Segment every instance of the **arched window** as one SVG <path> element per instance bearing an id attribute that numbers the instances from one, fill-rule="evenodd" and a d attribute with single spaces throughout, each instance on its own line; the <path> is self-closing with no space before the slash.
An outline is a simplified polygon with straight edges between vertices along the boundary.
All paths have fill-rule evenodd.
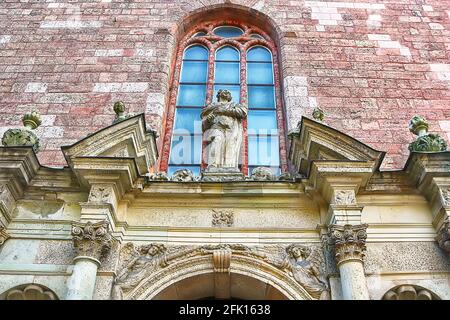
<path id="1" fill-rule="evenodd" d="M 226 25 L 217 23 L 201 25 L 190 31 L 180 44 L 173 83 L 164 139 L 160 171 L 167 171 L 169 175 L 179 169 L 191 169 L 196 176 L 206 167 L 203 149 L 200 111 L 216 97 L 217 92 L 221 89 L 230 90 L 234 102 L 247 103 L 249 107 L 248 117 L 244 124 L 244 138 L 240 162 L 240 170 L 248 176 L 253 169 L 260 166 L 269 167 L 276 174 L 287 170 L 286 160 L 280 157 L 280 150 L 285 150 L 284 125 L 279 89 L 278 68 L 275 44 L 263 30 L 249 25 Z"/>

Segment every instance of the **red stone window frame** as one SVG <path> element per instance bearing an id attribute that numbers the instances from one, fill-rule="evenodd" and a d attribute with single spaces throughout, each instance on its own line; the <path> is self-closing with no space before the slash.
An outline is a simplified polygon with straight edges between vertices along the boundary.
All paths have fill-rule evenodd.
<path id="1" fill-rule="evenodd" d="M 226 20 L 212 23 L 211 22 L 200 24 L 187 33 L 180 42 L 177 51 L 171 90 L 169 98 L 169 105 L 166 117 L 166 123 L 162 146 L 161 158 L 159 167 L 160 171 L 166 172 L 168 169 L 172 135 L 173 131 L 177 97 L 179 89 L 184 50 L 190 46 L 197 44 L 205 46 L 209 50 L 206 92 L 206 105 L 213 101 L 214 83 L 215 56 L 217 50 L 226 45 L 230 45 L 238 50 L 240 54 L 240 103 L 247 103 L 247 51 L 251 48 L 257 46 L 263 46 L 271 52 L 272 56 L 276 110 L 279 142 L 279 152 L 281 172 L 286 172 L 288 168 L 287 162 L 285 124 L 283 113 L 281 94 L 280 76 L 279 59 L 275 43 L 268 34 L 259 28 L 251 25 L 239 22 Z M 214 34 L 213 30 L 220 26 L 234 26 L 243 30 L 243 36 L 232 38 L 223 38 Z M 246 175 L 248 171 L 248 146 L 247 125 L 246 120 L 243 124 L 244 130 L 244 136 L 242 150 L 243 159 L 241 171 Z M 206 169 L 204 148 L 203 147 L 201 170 Z M 205 32 L 207 36 L 197 37 L 193 36 L 199 32 Z M 255 38 L 251 37 L 252 34 L 259 34 L 263 39 Z"/>

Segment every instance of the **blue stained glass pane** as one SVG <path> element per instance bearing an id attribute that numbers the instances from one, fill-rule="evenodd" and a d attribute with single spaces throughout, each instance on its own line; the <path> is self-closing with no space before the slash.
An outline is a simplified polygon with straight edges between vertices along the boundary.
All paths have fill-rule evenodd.
<path id="1" fill-rule="evenodd" d="M 249 108 L 260 108 L 275 109 L 275 105 L 274 86 L 248 86 L 248 100 Z"/>
<path id="2" fill-rule="evenodd" d="M 250 166 L 272 166 L 279 167 L 279 146 L 278 137 L 264 136 L 248 136 L 248 162 Z"/>
<path id="3" fill-rule="evenodd" d="M 175 135 L 172 137 L 172 141 L 170 157 L 170 164 L 178 165 L 183 164 L 200 164 L 201 154 L 201 144 L 202 136 L 181 136 Z"/>
<path id="4" fill-rule="evenodd" d="M 250 37 L 260 39 L 264 39 L 261 35 L 257 34 L 251 34 Z"/>
<path id="5" fill-rule="evenodd" d="M 250 110 L 248 116 L 248 134 L 278 134 L 277 127 L 277 121 L 276 114 L 275 110 Z"/>
<path id="6" fill-rule="evenodd" d="M 222 26 L 224 27 L 219 27 L 214 30 L 214 34 L 215 34 L 218 36 L 228 38 L 241 36 L 243 33 L 243 32 L 240 28 L 228 26 Z"/>
<path id="7" fill-rule="evenodd" d="M 229 62 L 216 62 L 215 67 L 215 83 L 234 83 L 239 84 L 240 82 L 240 78 L 239 63 Z"/>
<path id="8" fill-rule="evenodd" d="M 177 108 L 176 111 L 175 119 L 174 134 L 189 134 L 193 133 L 200 134 L 202 133 L 201 124 L 201 116 L 200 118 L 201 108 Z"/>
<path id="9" fill-rule="evenodd" d="M 247 61 L 255 61 L 268 62 L 272 62 L 271 53 L 266 48 L 260 47 L 254 47 L 247 52 Z"/>
<path id="10" fill-rule="evenodd" d="M 216 101 L 216 97 L 218 90 L 222 89 L 223 90 L 229 90 L 232 96 L 232 101 L 238 103 L 240 102 L 240 86 L 238 85 L 215 85 L 214 88 L 214 98 Z"/>
<path id="11" fill-rule="evenodd" d="M 227 46 L 218 50 L 216 54 L 216 61 L 224 61 L 222 60 L 229 61 L 239 61 L 239 52 L 235 49 L 229 46 Z"/>
<path id="12" fill-rule="evenodd" d="M 206 83 L 207 79 L 207 62 L 199 61 L 184 61 L 183 64 L 181 78 L 180 82 Z"/>
<path id="13" fill-rule="evenodd" d="M 208 60 L 208 49 L 204 48 L 206 47 L 196 45 L 196 46 L 189 47 L 189 48 L 185 50 L 183 59 L 203 60 Z"/>
<path id="14" fill-rule="evenodd" d="M 169 176 L 173 175 L 174 172 L 180 169 L 188 169 L 192 171 L 195 176 L 198 176 L 200 173 L 200 166 L 174 166 L 170 165 L 168 168 L 168 174 Z"/>
<path id="15" fill-rule="evenodd" d="M 206 33 L 202 31 L 198 32 L 193 36 L 196 37 L 206 36 Z"/>
<path id="16" fill-rule="evenodd" d="M 247 63 L 247 83 L 250 84 L 273 84 L 273 71 L 272 64 L 270 63 L 253 63 L 249 62 L 251 63 Z"/>
<path id="17" fill-rule="evenodd" d="M 177 106 L 204 106 L 205 102 L 206 94 L 206 85 L 180 85 L 179 90 L 177 102 Z"/>

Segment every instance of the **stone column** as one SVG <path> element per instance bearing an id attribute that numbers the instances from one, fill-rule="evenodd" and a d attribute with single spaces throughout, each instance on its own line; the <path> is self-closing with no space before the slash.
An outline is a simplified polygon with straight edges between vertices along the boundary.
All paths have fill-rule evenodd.
<path id="1" fill-rule="evenodd" d="M 365 276 L 363 259 L 365 254 L 366 248 L 365 242 L 367 237 L 366 228 L 367 230 L 367 224 L 357 225 L 350 225 L 331 225 L 329 229 L 329 237 L 330 243 L 333 247 L 334 251 L 334 255 L 340 274 L 343 298 L 346 300 L 368 300 L 370 299 Z"/>
<path id="2" fill-rule="evenodd" d="M 68 281 L 68 290 L 66 300 L 91 300 L 94 293 L 97 271 L 101 264 L 101 259 L 109 250 L 114 240 L 109 230 L 109 225 L 107 221 L 101 221 L 94 223 L 89 222 L 85 223 L 74 222 L 72 226 L 72 233 L 74 244 L 77 254 L 74 260 L 74 265 L 73 272 Z"/>

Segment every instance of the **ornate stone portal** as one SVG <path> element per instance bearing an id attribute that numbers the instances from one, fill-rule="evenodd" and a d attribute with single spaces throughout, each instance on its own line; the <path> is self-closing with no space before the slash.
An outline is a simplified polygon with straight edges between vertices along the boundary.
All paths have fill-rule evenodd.
<path id="1" fill-rule="evenodd" d="M 208 166 L 204 172 L 202 179 L 206 181 L 235 180 L 243 179 L 243 176 L 238 167 L 243 136 L 243 132 L 242 121 L 247 118 L 248 109 L 247 105 L 232 102 L 231 93 L 227 90 L 219 90 L 217 96 L 218 101 L 211 103 L 204 108 L 201 114 L 202 120 L 202 128 L 206 145 L 206 151 L 207 157 L 206 162 Z"/>
<path id="2" fill-rule="evenodd" d="M 284 272 L 306 290 L 313 299 L 330 299 L 328 283 L 325 275 L 323 255 L 318 248 L 314 248 L 304 245 L 294 244 L 287 246 L 279 246 L 275 245 L 250 247 L 238 244 L 227 244 L 192 246 L 166 246 L 162 244 L 152 244 L 136 247 L 131 243 L 127 243 L 121 250 L 118 273 L 111 294 L 112 299 L 122 299 L 129 297 L 129 293 L 134 291 L 144 283 L 153 281 L 163 269 L 170 265 L 190 261 L 194 264 L 195 257 L 209 255 L 213 263 L 211 272 L 220 273 L 228 273 L 233 271 L 230 262 L 236 257 L 246 257 L 254 259 L 260 264 L 265 264 L 273 266 Z"/>

